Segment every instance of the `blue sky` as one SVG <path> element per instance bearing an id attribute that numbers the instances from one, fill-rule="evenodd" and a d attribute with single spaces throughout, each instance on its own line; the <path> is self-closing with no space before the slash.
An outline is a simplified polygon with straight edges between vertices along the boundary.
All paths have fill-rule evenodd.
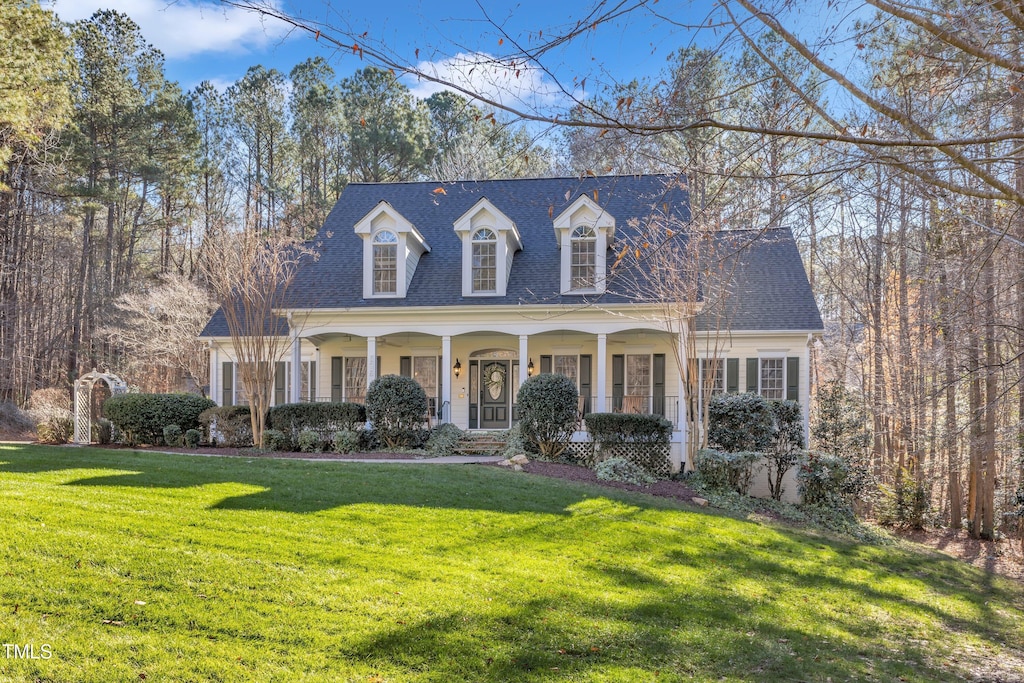
<path id="1" fill-rule="evenodd" d="M 341 78 L 366 65 L 349 51 L 339 51 L 302 33 L 252 13 L 222 5 L 214 0 L 43 0 L 65 21 L 83 20 L 102 7 L 128 13 L 141 27 L 145 38 L 165 54 L 167 75 L 188 89 L 207 79 L 223 88 L 243 75 L 250 65 L 261 64 L 288 72 L 294 65 L 313 55 L 325 56 Z M 449 74 L 460 56 L 482 53 L 501 56 L 509 53 L 512 40 L 499 44 L 499 29 L 489 23 L 484 11 L 514 39 L 528 42 L 575 24 L 590 8 L 591 2 L 564 2 L 560 0 L 523 0 L 517 3 L 482 9 L 474 0 L 449 0 L 443 3 L 414 0 L 371 0 L 357 3 L 322 0 L 268 0 L 288 13 L 378 37 L 401 59 Z M 598 82 L 657 76 L 670 54 L 689 39 L 684 31 L 645 11 L 638 11 L 614 25 L 606 25 L 545 58 L 545 63 L 566 86 L 587 77 L 587 91 L 592 91 Z M 558 98 L 548 74 L 524 73 L 518 78 L 519 98 L 529 89 L 542 105 Z M 431 87 L 406 80 L 418 95 L 430 95 Z M 502 84 L 482 84 L 479 73 L 467 77 L 478 87 L 495 88 Z M 686 12 L 699 22 L 701 2 L 691 5 Z"/>

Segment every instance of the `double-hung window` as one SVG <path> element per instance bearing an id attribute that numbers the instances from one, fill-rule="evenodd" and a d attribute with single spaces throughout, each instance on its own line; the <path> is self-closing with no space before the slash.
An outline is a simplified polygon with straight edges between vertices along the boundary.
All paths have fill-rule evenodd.
<path id="1" fill-rule="evenodd" d="M 782 400 L 786 398 L 785 369 L 785 358 L 761 358 L 759 370 L 759 392 L 765 398 L 771 400 Z"/>
<path id="2" fill-rule="evenodd" d="M 596 287 L 596 234 L 593 228 L 589 226 L 579 226 L 573 230 L 570 240 L 571 247 L 570 274 L 570 286 L 572 290 L 592 289 Z"/>
<path id="3" fill-rule="evenodd" d="M 382 230 L 373 235 L 373 294 L 397 294 L 397 275 L 398 265 L 397 254 L 398 240 L 397 235 L 389 230 Z"/>
<path id="4" fill-rule="evenodd" d="M 496 292 L 497 284 L 497 238 L 494 232 L 486 227 L 474 233 L 472 239 L 472 287 L 474 293 L 483 293 Z"/>

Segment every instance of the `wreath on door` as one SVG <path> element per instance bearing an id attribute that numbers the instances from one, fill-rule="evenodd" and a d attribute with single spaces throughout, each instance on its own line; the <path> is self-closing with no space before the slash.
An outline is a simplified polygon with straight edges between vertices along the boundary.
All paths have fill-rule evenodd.
<path id="1" fill-rule="evenodd" d="M 504 365 L 498 363 L 494 363 L 485 367 L 482 378 L 482 382 L 492 400 L 496 400 L 500 397 L 506 382 L 506 370 Z"/>

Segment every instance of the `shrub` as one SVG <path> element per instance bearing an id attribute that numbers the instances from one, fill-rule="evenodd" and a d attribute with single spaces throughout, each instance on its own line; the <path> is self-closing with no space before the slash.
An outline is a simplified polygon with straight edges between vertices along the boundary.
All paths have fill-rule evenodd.
<path id="1" fill-rule="evenodd" d="M 710 449 L 704 449 L 698 452 L 696 463 L 697 475 L 704 486 L 714 490 L 730 490 L 746 496 L 752 481 L 754 465 L 760 457 L 758 453 L 746 451 L 742 452 L 726 452 Z"/>
<path id="2" fill-rule="evenodd" d="M 596 468 L 596 476 L 603 480 L 624 482 L 639 485 L 644 485 L 654 483 L 656 478 L 637 465 L 623 458 L 611 458 L 598 464 Z"/>
<path id="3" fill-rule="evenodd" d="M 206 428 L 210 443 L 215 445 L 219 443 L 229 447 L 247 447 L 253 445 L 253 440 L 250 410 L 248 406 L 226 406 L 210 408 L 202 412 L 199 417 L 201 424 Z"/>
<path id="4" fill-rule="evenodd" d="M 455 455 L 459 443 L 464 436 L 464 432 L 457 425 L 450 423 L 444 423 L 434 427 L 431 431 L 426 443 L 425 449 L 427 453 L 435 457 L 441 457 Z"/>
<path id="5" fill-rule="evenodd" d="M 422 439 L 422 425 L 426 422 L 428 406 L 425 393 L 421 386 L 412 378 L 395 375 L 384 375 L 371 383 L 367 391 L 366 400 L 366 416 L 377 436 L 389 448 L 405 448 L 418 446 Z"/>
<path id="6" fill-rule="evenodd" d="M 880 487 L 881 498 L 877 510 L 877 518 L 879 523 L 886 526 L 907 527 L 914 529 L 923 529 L 931 506 L 930 499 L 930 492 L 924 481 L 916 479 L 907 469 L 901 469 L 896 472 L 895 480 L 891 486 L 885 485 Z"/>
<path id="7" fill-rule="evenodd" d="M 112 444 L 114 435 L 114 430 L 112 422 L 104 418 L 100 418 L 92 424 L 92 433 L 99 444 L 103 445 Z"/>
<path id="8" fill-rule="evenodd" d="M 184 445 L 188 448 L 194 449 L 197 448 L 202 438 L 202 432 L 197 429 L 189 429 L 184 434 Z"/>
<path id="9" fill-rule="evenodd" d="M 0 402 L 0 434 L 15 436 L 17 437 L 30 435 L 35 429 L 36 424 L 31 415 L 13 403 L 9 402 Z"/>
<path id="10" fill-rule="evenodd" d="M 305 453 L 316 453 L 321 451 L 321 446 L 322 442 L 318 432 L 310 429 L 304 429 L 298 433 L 297 443 L 299 451 Z"/>
<path id="11" fill-rule="evenodd" d="M 621 413 L 593 413 L 586 416 L 587 429 L 593 440 L 605 444 L 628 443 L 670 443 L 672 431 L 672 423 L 660 415 L 629 414 Z"/>
<path id="12" fill-rule="evenodd" d="M 276 429 L 265 429 L 263 435 L 263 448 L 272 451 L 287 451 L 291 450 L 291 440 L 288 435 L 281 431 Z"/>
<path id="13" fill-rule="evenodd" d="M 766 452 L 770 446 L 773 420 L 769 402 L 760 395 L 752 393 L 722 394 L 713 397 L 708 406 L 708 418 L 709 424 L 708 441 L 710 448 L 730 452 Z"/>
<path id="14" fill-rule="evenodd" d="M 519 423 L 524 439 L 535 447 L 543 457 L 552 458 L 559 456 L 566 448 L 575 430 L 578 418 L 578 393 L 574 381 L 564 375 L 544 373 L 527 379 L 520 388 L 517 397 Z"/>
<path id="15" fill-rule="evenodd" d="M 339 402 L 307 402 L 285 404 L 271 408 L 268 414 L 267 427 L 286 433 L 295 442 L 303 429 L 310 429 L 318 433 L 322 442 L 328 443 L 336 431 L 356 431 L 366 422 L 366 408 L 359 404 Z"/>
<path id="16" fill-rule="evenodd" d="M 803 504 L 827 507 L 848 507 L 850 502 L 848 494 L 847 481 L 849 474 L 848 462 L 843 458 L 832 454 L 812 452 L 808 454 L 797 475 L 798 485 Z"/>
<path id="17" fill-rule="evenodd" d="M 110 420 L 121 432 L 125 441 L 130 444 L 140 443 L 159 444 L 163 437 L 163 428 L 174 423 L 183 429 L 199 428 L 200 424 L 199 417 L 202 412 L 216 405 L 211 400 L 195 394 L 120 394 L 108 398 L 103 404 L 103 415 Z"/>
<path id="18" fill-rule="evenodd" d="M 503 458 L 507 459 L 519 454 L 525 454 L 529 448 L 526 440 L 523 435 L 520 423 L 517 423 L 504 433 L 502 438 L 505 443 L 505 447 L 500 454 Z"/>
<path id="19" fill-rule="evenodd" d="M 34 391 L 29 400 L 28 413 L 35 422 L 37 437 L 40 442 L 47 443 L 67 443 L 74 434 L 74 419 L 71 408 L 71 401 L 67 391 L 56 387 L 51 387 Z"/>
<path id="20" fill-rule="evenodd" d="M 164 443 L 170 447 L 180 447 L 182 444 L 183 433 L 181 427 L 175 424 L 164 426 L 163 435 Z"/>
<path id="21" fill-rule="evenodd" d="M 351 430 L 340 430 L 335 433 L 332 440 L 334 451 L 337 453 L 347 454 L 360 450 L 362 438 L 359 432 Z"/>

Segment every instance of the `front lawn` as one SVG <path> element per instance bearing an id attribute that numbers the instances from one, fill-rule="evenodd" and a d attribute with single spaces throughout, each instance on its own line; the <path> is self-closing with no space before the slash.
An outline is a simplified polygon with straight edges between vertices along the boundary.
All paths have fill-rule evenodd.
<path id="1" fill-rule="evenodd" d="M 508 681 L 843 680 L 961 680 L 975 672 L 994 680 L 1024 680 L 1024 587 L 934 554 L 859 545 L 678 506 L 671 501 L 481 466 L 400 465 L 254 460 L 63 448 L 0 446 L 0 615 L 0 640 L 22 649 L 0 648 L 0 680 L 7 681 Z"/>

